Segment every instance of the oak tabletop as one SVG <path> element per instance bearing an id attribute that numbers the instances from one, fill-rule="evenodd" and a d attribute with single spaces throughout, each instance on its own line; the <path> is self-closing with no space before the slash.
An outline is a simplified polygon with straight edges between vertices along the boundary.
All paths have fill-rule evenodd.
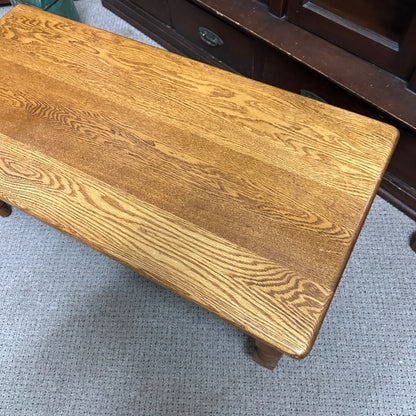
<path id="1" fill-rule="evenodd" d="M 20 4 L 0 20 L 0 197 L 25 211 L 158 282 L 289 355 L 300 359 L 310 351 L 398 138 L 397 130 L 386 124 L 199 63 L 186 58 Z"/>

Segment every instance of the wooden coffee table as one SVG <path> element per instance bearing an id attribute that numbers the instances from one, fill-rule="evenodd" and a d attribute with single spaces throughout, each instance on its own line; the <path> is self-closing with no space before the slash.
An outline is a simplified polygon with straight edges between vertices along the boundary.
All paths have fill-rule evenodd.
<path id="1" fill-rule="evenodd" d="M 15 7 L 0 22 L 0 198 L 113 258 L 214 313 L 257 339 L 256 361 L 272 369 L 282 353 L 298 358 L 306 356 L 312 347 L 398 137 L 397 130 L 385 124 L 251 80 L 115 35 L 23 5 Z M 7 208 L 3 205 L 0 209 L 7 216 Z"/>

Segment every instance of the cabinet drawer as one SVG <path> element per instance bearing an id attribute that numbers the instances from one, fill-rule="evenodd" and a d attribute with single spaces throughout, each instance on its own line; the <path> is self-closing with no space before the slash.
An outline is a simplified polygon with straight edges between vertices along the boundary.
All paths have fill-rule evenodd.
<path id="1" fill-rule="evenodd" d="M 228 24 L 195 5 L 183 0 L 181 1 L 171 0 L 171 11 L 172 25 L 178 33 L 198 47 L 206 51 L 216 58 L 231 66 L 237 71 L 242 74 L 249 77 L 256 77 L 257 72 L 256 63 L 256 43 L 251 37 L 247 36 Z"/>

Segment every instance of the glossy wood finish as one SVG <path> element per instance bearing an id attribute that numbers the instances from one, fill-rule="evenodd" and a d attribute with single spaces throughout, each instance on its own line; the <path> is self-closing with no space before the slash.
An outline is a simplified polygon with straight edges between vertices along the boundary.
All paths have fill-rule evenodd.
<path id="1" fill-rule="evenodd" d="M 227 320 L 259 340 L 298 359 L 309 353 L 398 138 L 397 130 L 391 126 L 103 31 L 22 5 L 14 8 L 0 22 L 1 73 L 0 108 L 0 197 L 36 217 L 134 269 Z"/>
<path id="2" fill-rule="evenodd" d="M 2 201 L 0 201 L 0 216 L 3 217 L 8 217 L 11 213 L 11 207 L 9 205 Z"/>
<path id="3" fill-rule="evenodd" d="M 280 359 L 284 355 L 280 351 L 261 341 L 257 339 L 255 342 L 256 349 L 253 355 L 253 360 L 259 364 L 271 370 L 273 370 L 277 365 Z"/>
<path id="4" fill-rule="evenodd" d="M 224 25 L 232 27 L 235 32 L 251 37 L 250 41 L 255 43 L 256 54 L 254 60 L 256 67 L 254 78 L 278 87 L 299 93 L 302 88 L 319 95 L 324 94 L 328 103 L 390 123 L 400 129 L 402 138 L 406 136 L 411 138 L 412 155 L 416 150 L 416 95 L 412 90 L 416 90 L 416 74 L 407 82 L 339 47 L 273 14 L 272 7 L 286 5 L 283 1 L 265 0 L 261 3 L 254 0 L 169 0 L 170 9 L 175 10 L 178 4 L 191 3 L 200 7 L 201 12 L 216 18 L 215 30 Z M 164 24 L 156 15 L 151 15 L 141 8 L 137 7 L 128 0 L 103 0 L 104 5 L 163 45 L 170 50 L 228 70 L 245 69 L 254 57 L 248 52 L 245 58 L 247 64 L 233 62 L 229 54 L 227 62 L 222 61 L 221 48 L 203 48 L 184 32 L 179 33 L 176 29 L 174 22 L 169 25 Z M 390 177 L 383 180 L 380 189 L 382 196 L 416 221 L 416 164 L 408 156 L 409 142 L 401 139 L 388 169 Z M 238 36 L 223 39 L 233 50 L 250 51 L 253 47 L 242 42 L 232 43 Z M 195 26 L 199 22 L 184 17 L 184 23 Z M 160 0 L 140 0 L 151 4 Z M 344 2 L 344 7 L 351 8 L 351 4 Z M 252 76 L 249 71 L 242 75 Z M 410 43 L 411 51 L 415 50 Z"/>

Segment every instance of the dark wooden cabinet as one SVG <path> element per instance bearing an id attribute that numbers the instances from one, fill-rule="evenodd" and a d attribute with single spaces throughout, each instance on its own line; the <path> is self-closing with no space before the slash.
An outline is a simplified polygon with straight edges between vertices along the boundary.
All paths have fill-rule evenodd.
<path id="1" fill-rule="evenodd" d="M 416 59 L 416 0 L 315 0 L 311 1 L 299 0 L 102 0 L 105 6 L 150 36 L 170 50 L 249 77 L 393 124 L 402 131 L 400 141 L 382 183 L 379 194 L 416 220 L 416 92 Z"/>

